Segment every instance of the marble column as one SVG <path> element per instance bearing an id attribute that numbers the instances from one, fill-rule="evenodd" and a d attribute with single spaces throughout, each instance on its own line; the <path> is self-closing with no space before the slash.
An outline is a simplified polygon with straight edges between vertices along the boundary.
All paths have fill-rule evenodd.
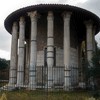
<path id="1" fill-rule="evenodd" d="M 47 22 L 48 26 L 47 27 L 47 60 L 48 74 L 48 88 L 51 88 L 52 86 L 53 80 L 53 78 L 52 73 L 53 75 L 52 69 L 54 68 L 52 68 L 54 65 L 54 34 L 53 36 L 54 32 L 53 33 L 54 29 L 54 20 L 53 22 L 54 18 L 53 13 L 54 12 L 50 11 L 49 10 L 47 18 Z"/>
<path id="2" fill-rule="evenodd" d="M 63 39 L 64 47 L 64 67 L 65 65 L 64 74 L 64 80 L 65 78 L 64 83 L 64 89 L 65 91 L 69 90 L 70 86 L 70 24 L 71 12 L 65 12 L 63 13 L 64 27 L 64 41 Z"/>
<path id="3" fill-rule="evenodd" d="M 86 35 L 87 49 L 87 59 L 90 65 L 91 65 L 91 60 L 93 56 L 93 23 L 90 19 L 89 21 L 85 22 L 86 28 Z"/>
<path id="4" fill-rule="evenodd" d="M 16 84 L 17 74 L 17 55 L 18 41 L 18 27 L 17 22 L 14 22 L 12 28 L 12 36 L 11 49 L 11 54 L 10 67 L 9 80 L 9 85 L 11 85 L 11 86 Z"/>
<path id="5" fill-rule="evenodd" d="M 25 78 L 25 84 L 28 85 L 29 79 L 29 65 L 30 53 L 30 41 L 28 40 L 26 40 L 26 49 L 25 47 L 26 51 L 25 49 L 26 53 L 25 64 L 25 76 L 24 74 Z"/>
<path id="6" fill-rule="evenodd" d="M 30 54 L 30 62 L 29 75 L 29 89 L 31 90 L 35 90 L 36 88 L 36 70 L 37 56 L 37 41 L 36 43 L 37 35 L 37 16 L 38 16 L 36 11 L 32 12 L 29 12 L 28 15 L 30 16 L 31 22 L 31 41 Z"/>
<path id="7" fill-rule="evenodd" d="M 19 50 L 18 59 L 18 63 L 17 76 L 17 85 L 18 87 L 22 87 L 24 82 L 24 60 L 25 60 L 24 56 L 24 52 L 25 44 L 24 46 L 25 42 L 25 21 L 24 17 L 20 17 L 19 26 Z"/>

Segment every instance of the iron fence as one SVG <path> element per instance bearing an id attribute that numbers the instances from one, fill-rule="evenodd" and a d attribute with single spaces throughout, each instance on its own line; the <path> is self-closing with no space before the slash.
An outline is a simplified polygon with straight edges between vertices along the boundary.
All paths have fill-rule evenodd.
<path id="1" fill-rule="evenodd" d="M 43 90 L 48 91 L 50 89 L 49 85 L 52 84 L 51 86 L 52 90 L 56 91 L 57 89 L 57 91 L 64 90 L 65 86 L 64 88 L 65 82 L 65 71 L 66 71 L 64 66 L 55 66 L 50 68 L 52 69 L 50 69 L 46 66 L 37 66 L 35 72 L 35 79 L 36 85 L 35 85 L 36 90 Z M 96 85 L 98 84 L 100 79 L 95 79 L 97 80 L 91 79 L 94 77 L 91 77 L 87 79 L 87 73 L 83 73 L 86 74 L 80 77 L 80 69 L 78 67 L 74 66 L 69 66 L 68 69 L 69 67 L 68 74 L 69 72 L 69 76 L 67 76 L 68 78 L 66 79 L 70 81 L 68 81 L 69 83 L 69 90 L 73 91 L 76 90 L 74 91 L 79 90 L 92 90 L 100 86 Z M 7 86 L 9 81 L 9 69 L 5 69 L 7 70 L 1 70 L 0 73 L 0 89 L 4 90 L 3 89 L 7 90 L 8 88 Z M 30 89 L 28 88 L 29 86 L 29 69 L 27 69 L 28 73 L 27 71 L 27 76 L 25 72 L 23 72 L 24 76 L 23 74 L 24 78 L 24 82 L 22 83 L 24 83 L 22 87 L 26 89 Z M 17 84 L 15 84 L 14 87 L 17 88 L 18 88 Z M 49 76 L 51 79 L 50 83 L 49 81 Z M 5 89 L 6 86 L 7 88 Z M 83 78 L 84 77 L 86 78 Z"/>

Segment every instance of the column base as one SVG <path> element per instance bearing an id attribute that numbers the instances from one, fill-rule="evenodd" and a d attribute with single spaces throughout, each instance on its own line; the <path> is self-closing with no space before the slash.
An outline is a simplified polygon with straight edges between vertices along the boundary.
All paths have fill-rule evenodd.
<path id="1" fill-rule="evenodd" d="M 9 84 L 9 83 L 5 85 L 0 88 L 0 90 L 4 90 L 9 91 L 15 90 L 16 88 L 15 84 Z"/>
<path id="2" fill-rule="evenodd" d="M 50 92 L 54 90 L 53 88 L 48 88 L 47 91 Z"/>
<path id="3" fill-rule="evenodd" d="M 71 86 L 65 86 L 67 87 L 64 86 L 63 90 L 66 91 L 70 91 L 73 90 L 69 87 Z"/>
<path id="4" fill-rule="evenodd" d="M 24 87 L 24 85 L 22 84 L 16 84 L 16 87 Z"/>
<path id="5" fill-rule="evenodd" d="M 69 77 L 65 77 L 65 79 L 64 83 L 65 81 L 64 85 L 64 89 L 65 91 L 69 91 L 72 90 L 70 78 Z"/>
<path id="6" fill-rule="evenodd" d="M 53 91 L 53 87 L 50 87 L 46 85 L 45 88 L 46 91 Z"/>
<path id="7" fill-rule="evenodd" d="M 8 83 L 8 84 L 1 87 L 0 90 L 13 91 L 14 90 L 27 89 L 30 87 L 27 85 L 23 85 L 11 84 Z M 34 89 L 29 89 L 32 90 Z"/>
<path id="8" fill-rule="evenodd" d="M 36 85 L 30 84 L 28 86 L 28 90 L 36 90 Z"/>
<path id="9" fill-rule="evenodd" d="M 16 85 L 16 87 L 15 85 L 16 89 L 27 89 L 28 87 L 28 85 Z"/>

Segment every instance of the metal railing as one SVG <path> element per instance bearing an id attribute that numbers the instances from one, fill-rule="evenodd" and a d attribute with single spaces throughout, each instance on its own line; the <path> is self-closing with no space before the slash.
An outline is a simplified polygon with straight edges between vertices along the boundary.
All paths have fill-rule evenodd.
<path id="1" fill-rule="evenodd" d="M 49 70 L 49 68 L 46 66 L 36 66 L 35 75 L 35 79 L 36 85 L 35 85 L 36 87 L 34 88 L 38 89 L 49 90 L 50 86 L 49 88 L 49 79 L 48 81 L 49 75 L 48 77 L 49 73 L 52 73 L 51 77 L 50 75 L 51 79 L 52 79 L 50 84 L 52 84 L 51 88 L 55 91 L 56 90 L 64 90 L 65 78 L 65 71 L 66 71 L 64 66 L 55 66 L 51 68 L 51 70 Z M 95 88 L 95 86 L 94 81 L 91 81 L 89 80 L 91 79 L 85 79 L 88 77 L 86 76 L 88 74 L 84 73 L 85 75 L 82 76 L 86 77 L 83 79 L 83 78 L 81 75 L 81 77 L 83 80 L 81 82 L 80 75 L 80 69 L 78 67 L 74 66 L 70 66 L 68 67 L 69 69 L 69 77 L 68 75 L 69 83 L 69 90 L 73 91 L 76 90 L 83 90 L 81 89 L 86 90 L 91 89 L 91 90 Z M 2 89 L 6 87 L 4 86 L 7 86 L 9 81 L 9 69 L 1 71 L 0 72 L 0 88 L 2 88 Z M 28 72 L 26 76 L 28 77 L 26 79 L 25 75 L 25 71 L 24 74 L 24 79 L 23 82 L 24 80 L 23 84 L 24 83 L 22 87 L 27 89 L 28 87 L 29 89 L 29 71 L 27 68 Z M 18 87 L 16 83 L 14 86 L 17 87 Z M 87 80 L 88 80 L 91 82 L 87 82 Z M 7 90 L 9 88 L 6 88 L 6 89 Z"/>

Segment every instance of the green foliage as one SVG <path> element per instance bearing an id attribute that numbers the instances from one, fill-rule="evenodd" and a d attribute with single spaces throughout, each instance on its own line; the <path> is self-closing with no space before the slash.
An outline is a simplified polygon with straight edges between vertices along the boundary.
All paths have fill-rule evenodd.
<path id="1" fill-rule="evenodd" d="M 86 75 L 86 79 L 87 85 L 90 85 L 88 86 L 92 85 L 91 87 L 97 89 L 99 89 L 100 88 L 99 83 L 100 85 L 100 49 L 97 48 L 96 52 L 93 53 L 93 58 L 92 56 L 91 62 L 88 62 L 88 60 L 85 68 L 86 68 L 85 72 L 86 70 L 86 74 L 84 75 Z M 95 85 L 93 85 L 93 84 L 94 84 Z"/>
<path id="2" fill-rule="evenodd" d="M 99 78 L 100 76 L 100 49 L 96 49 L 98 50 L 93 54 L 92 62 L 92 66 L 91 68 L 92 76 L 95 78 Z"/>
<path id="3" fill-rule="evenodd" d="M 8 61 L 4 59 L 0 58 L 0 70 L 5 69 L 9 66 L 9 61 Z"/>
<path id="4" fill-rule="evenodd" d="M 84 69 L 85 67 L 85 71 L 88 78 L 92 77 L 95 78 L 99 78 L 100 76 L 100 49 L 97 49 L 96 52 L 93 53 L 93 56 L 91 62 L 86 61 L 85 65 Z"/>

